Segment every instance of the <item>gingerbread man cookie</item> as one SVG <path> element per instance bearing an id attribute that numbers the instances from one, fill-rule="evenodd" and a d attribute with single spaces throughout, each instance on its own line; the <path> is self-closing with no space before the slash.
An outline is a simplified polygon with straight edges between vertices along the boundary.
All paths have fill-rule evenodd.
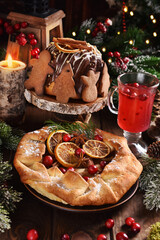
<path id="1" fill-rule="evenodd" d="M 67 103 L 69 100 L 69 98 L 74 98 L 74 99 L 78 98 L 78 96 L 75 90 L 75 83 L 72 77 L 73 77 L 73 71 L 71 66 L 68 62 L 68 64 L 65 64 L 60 75 L 56 78 L 52 91 L 53 95 L 57 96 L 56 97 L 56 100 L 61 103 Z"/>
<path id="2" fill-rule="evenodd" d="M 39 59 L 32 59 L 30 65 L 34 66 L 33 67 L 31 73 L 29 77 L 25 82 L 24 84 L 26 89 L 34 89 L 36 94 L 39 95 L 43 95 L 44 91 L 44 86 L 46 78 L 48 74 L 53 74 L 53 69 L 48 65 L 51 60 L 51 55 L 49 51 L 45 50 L 43 50 L 40 54 L 40 55 Z"/>
<path id="3" fill-rule="evenodd" d="M 96 84 L 99 78 L 100 74 L 100 72 L 95 73 L 93 70 L 89 70 L 87 74 L 87 76 L 81 76 L 81 79 L 85 86 L 82 92 L 82 97 L 83 101 L 87 102 L 91 102 L 96 100 L 98 95 L 97 87 Z"/>

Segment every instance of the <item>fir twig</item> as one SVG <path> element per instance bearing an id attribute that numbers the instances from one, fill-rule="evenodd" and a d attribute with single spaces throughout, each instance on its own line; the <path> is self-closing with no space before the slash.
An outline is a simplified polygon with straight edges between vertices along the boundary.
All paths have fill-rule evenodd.
<path id="1" fill-rule="evenodd" d="M 6 230 L 4 229 L 9 229 L 10 227 L 11 220 L 10 220 L 9 216 L 9 212 L 5 209 L 4 208 L 2 204 L 0 202 L 0 231 L 3 232 Z"/>

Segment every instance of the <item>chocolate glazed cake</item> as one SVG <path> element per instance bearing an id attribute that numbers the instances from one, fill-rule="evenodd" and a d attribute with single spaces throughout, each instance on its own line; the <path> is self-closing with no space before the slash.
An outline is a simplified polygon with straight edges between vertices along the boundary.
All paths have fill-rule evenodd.
<path id="1" fill-rule="evenodd" d="M 89 44 L 84 41 L 79 41 L 72 39 L 64 38 L 56 39 L 46 48 L 51 54 L 51 61 L 49 64 L 53 69 L 53 74 L 48 76 L 46 80 L 45 87 L 45 93 L 49 95 L 56 95 L 58 89 L 62 93 L 70 87 L 69 91 L 76 91 L 69 98 L 77 99 L 81 99 L 86 102 L 91 102 L 99 96 L 105 97 L 108 93 L 109 81 L 109 77 L 107 67 L 102 58 L 101 54 L 96 47 Z M 82 97 L 87 94 L 87 96 L 93 96 L 91 97 Z"/>

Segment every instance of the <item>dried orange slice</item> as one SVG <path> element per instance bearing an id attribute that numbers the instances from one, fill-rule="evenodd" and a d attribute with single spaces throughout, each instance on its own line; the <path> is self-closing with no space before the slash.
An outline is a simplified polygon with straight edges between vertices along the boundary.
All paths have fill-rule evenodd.
<path id="1" fill-rule="evenodd" d="M 48 152 L 52 155 L 54 154 L 54 149 L 56 146 L 58 144 L 62 142 L 63 138 L 64 135 L 68 133 L 67 132 L 63 130 L 56 130 L 58 131 L 54 131 L 50 133 L 47 139 L 47 148 Z"/>
<path id="2" fill-rule="evenodd" d="M 61 46 L 56 42 L 54 42 L 55 45 L 57 49 L 65 53 L 73 53 L 81 51 L 78 49 L 68 49 Z"/>
<path id="3" fill-rule="evenodd" d="M 59 163 L 63 165 L 65 167 L 74 167 L 78 164 L 79 160 L 79 159 L 75 154 L 76 149 L 80 147 L 78 146 L 74 143 L 70 142 L 63 142 L 59 144 L 55 147 L 54 151 L 55 157 Z"/>
<path id="4" fill-rule="evenodd" d="M 93 158 L 103 158 L 107 156 L 110 152 L 110 147 L 103 142 L 98 140 L 88 140 L 83 146 L 83 148 L 86 154 Z"/>

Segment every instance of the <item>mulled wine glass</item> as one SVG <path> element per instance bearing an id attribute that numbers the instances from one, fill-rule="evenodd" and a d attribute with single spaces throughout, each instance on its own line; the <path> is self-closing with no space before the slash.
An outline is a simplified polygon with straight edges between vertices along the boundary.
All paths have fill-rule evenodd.
<path id="1" fill-rule="evenodd" d="M 109 110 L 113 113 L 118 114 L 118 124 L 121 129 L 123 129 L 123 136 L 127 139 L 128 145 L 135 156 L 139 158 L 146 153 L 147 149 L 147 144 L 143 141 L 142 137 L 142 133 L 148 129 L 150 125 L 153 103 L 157 88 L 159 84 L 159 80 L 154 76 L 150 74 L 142 72 L 131 72 L 129 73 L 125 73 L 117 77 L 118 82 L 118 86 L 113 86 L 110 90 L 108 96 L 108 106 Z M 118 111 L 116 108 L 113 101 L 113 96 L 115 92 L 118 92 L 119 97 L 118 104 Z"/>

